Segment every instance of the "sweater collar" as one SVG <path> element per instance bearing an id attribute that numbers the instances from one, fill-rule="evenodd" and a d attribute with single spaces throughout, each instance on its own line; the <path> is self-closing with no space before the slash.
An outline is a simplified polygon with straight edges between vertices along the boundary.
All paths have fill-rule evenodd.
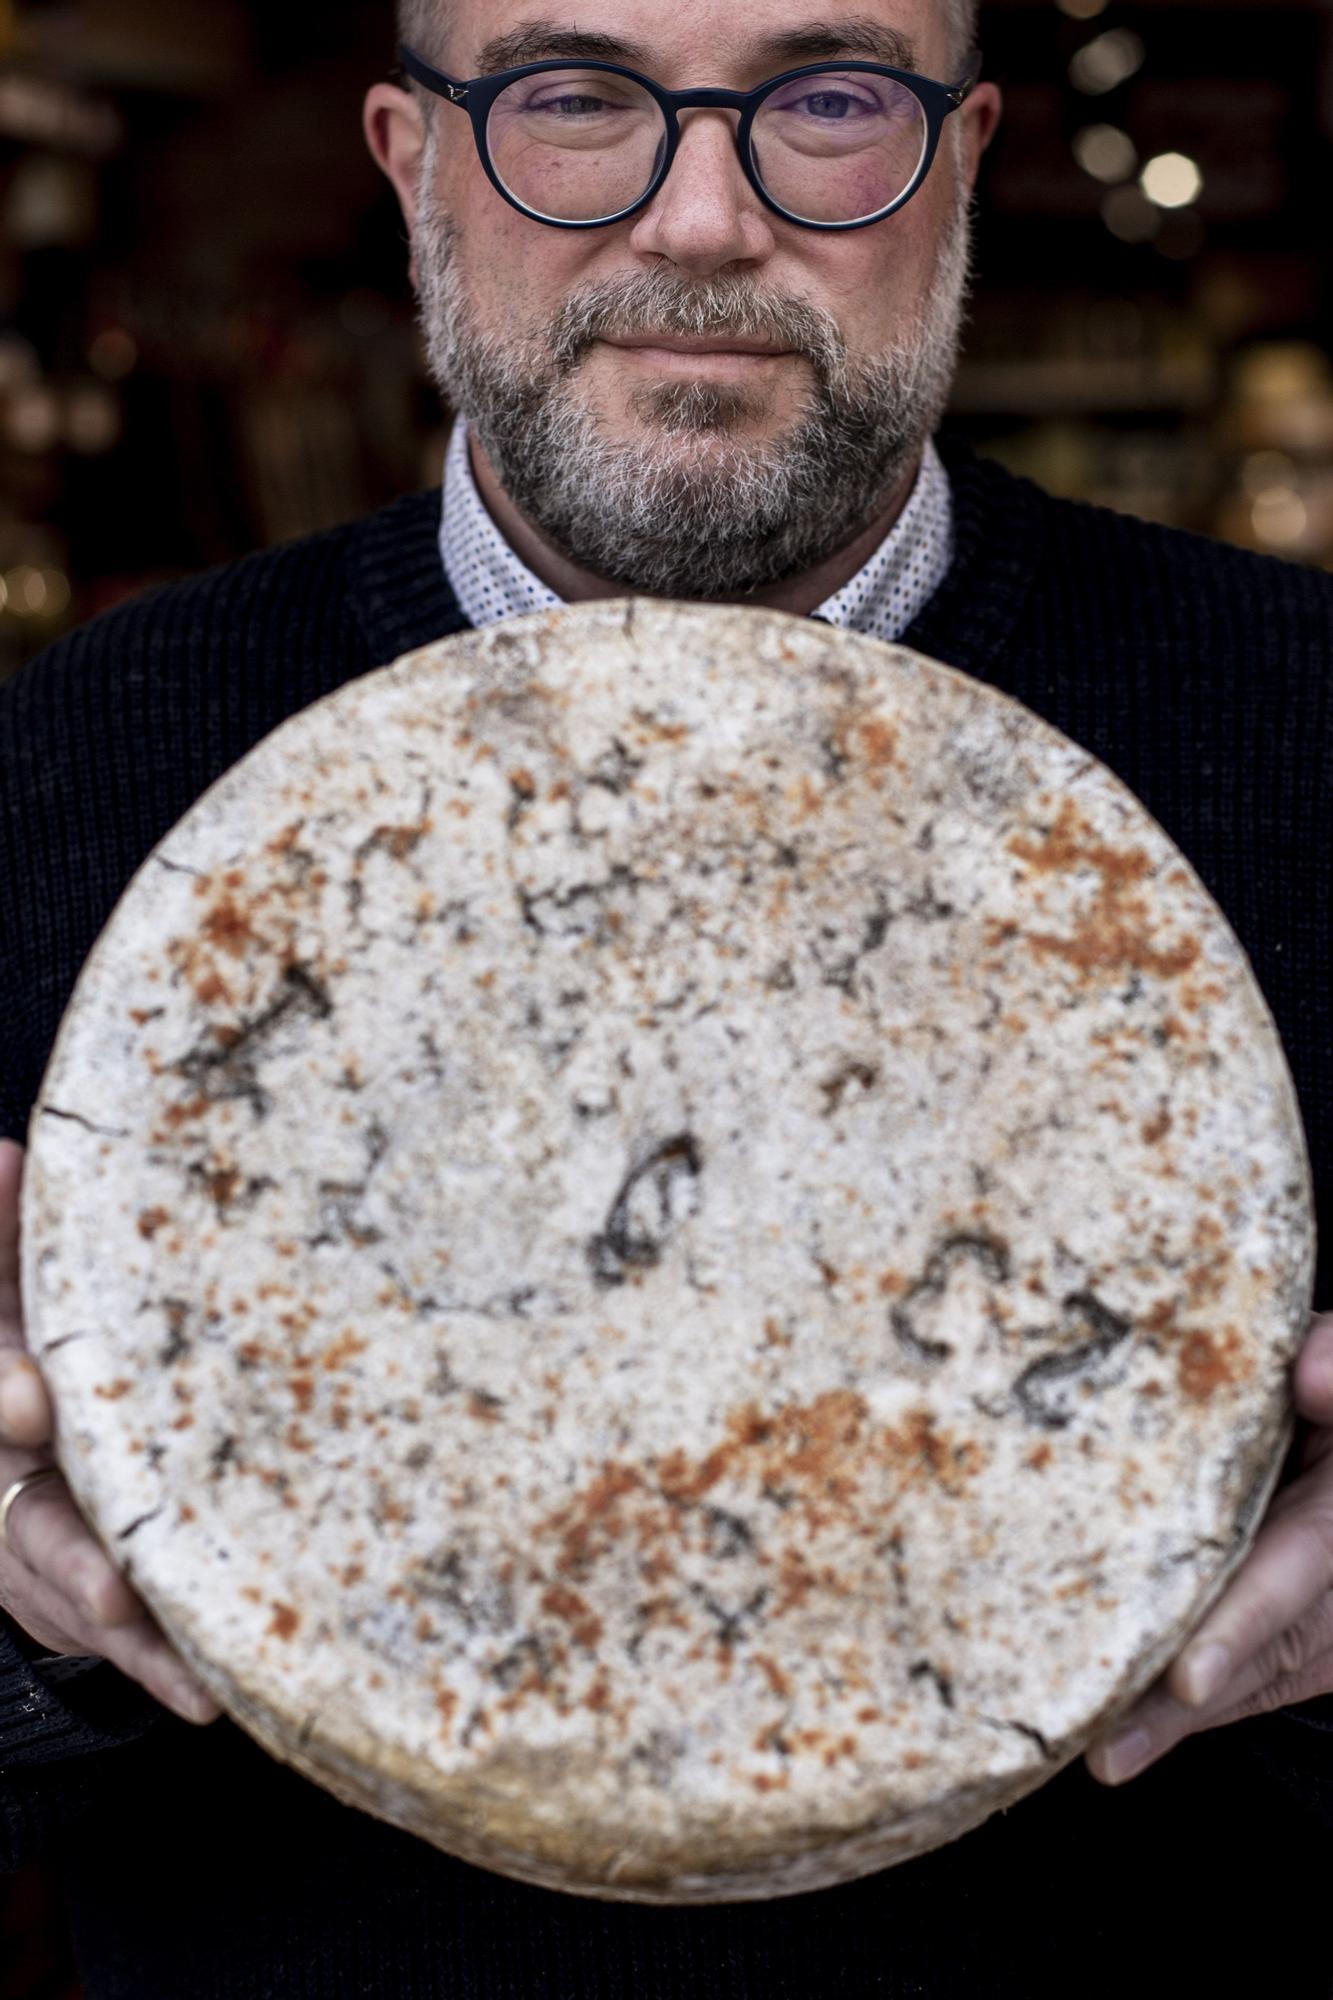
<path id="1" fill-rule="evenodd" d="M 977 457 L 970 447 L 944 433 L 937 442 L 953 487 L 955 558 L 940 588 L 904 635 L 902 643 L 1007 691 L 1013 691 L 1014 665 L 1008 658 L 1015 623 L 1032 588 L 1041 558 L 1045 524 L 1044 496 L 1038 488 Z M 359 523 L 349 532 L 349 605 L 365 636 L 370 661 L 380 666 L 469 626 L 442 569 L 438 537 L 441 491 L 437 488 L 398 500 Z"/>
<path id="2" fill-rule="evenodd" d="M 364 634 L 373 666 L 389 665 L 401 656 L 469 627 L 442 569 L 438 547 L 439 488 L 397 500 L 354 526 L 350 534 L 348 602 Z"/>
<path id="3" fill-rule="evenodd" d="M 1011 657 L 1013 630 L 1033 587 L 1043 557 L 1046 528 L 1046 497 L 1038 487 L 977 456 L 966 443 L 945 433 L 937 441 L 955 493 L 955 557 L 942 586 L 907 631 L 902 643 L 1012 694 L 1022 664 Z"/>

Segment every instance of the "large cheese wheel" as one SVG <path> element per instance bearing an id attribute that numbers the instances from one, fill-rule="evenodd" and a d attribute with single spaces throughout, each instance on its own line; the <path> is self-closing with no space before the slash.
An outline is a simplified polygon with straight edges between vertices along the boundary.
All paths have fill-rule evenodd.
<path id="1" fill-rule="evenodd" d="M 775 614 L 638 602 L 581 607 L 447 640 L 354 683 L 284 724 L 202 798 L 135 877 L 77 984 L 36 1112 L 25 1192 L 23 1273 L 33 1346 L 58 1398 L 62 1463 L 87 1515 L 217 1700 L 266 1747 L 343 1798 L 487 1868 L 579 1894 L 670 1903 L 781 1896 L 861 1876 L 950 1839 L 1046 1780 L 1158 1675 L 1244 1555 L 1292 1434 L 1288 1376 L 1311 1302 L 1312 1206 L 1299 1113 L 1275 1029 L 1240 947 L 1190 867 L 1118 778 L 1011 700 L 923 657 Z"/>

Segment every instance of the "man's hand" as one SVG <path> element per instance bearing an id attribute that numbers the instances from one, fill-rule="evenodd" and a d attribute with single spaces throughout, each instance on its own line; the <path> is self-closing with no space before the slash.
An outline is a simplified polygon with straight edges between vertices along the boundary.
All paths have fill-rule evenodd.
<path id="1" fill-rule="evenodd" d="M 1209 1615 L 1167 1672 L 1105 1739 L 1087 1752 L 1088 1769 L 1102 1783 L 1118 1784 L 1150 1766 L 1186 1736 L 1333 1692 L 1333 1314 L 1316 1315 L 1294 1371 L 1294 1398 L 1298 1414 L 1309 1426 L 1299 1449 L 1297 1475 L 1276 1493 L 1250 1553 Z"/>
<path id="2" fill-rule="evenodd" d="M 54 1479 L 24 1493 L 13 1505 L 8 1522 L 8 1546 L 0 1540 L 0 1604 L 17 1624 L 51 1653 L 104 1657 L 187 1721 L 203 1724 L 216 1720 L 221 1712 L 166 1639 L 140 1599 L 110 1561 L 80 1515 L 63 1479 Z M 12 1142 L 0 1141 L 0 1495 L 15 1481 L 51 1462 L 55 1419 L 44 1381 L 25 1348 L 19 1291 L 19 1197 L 24 1151 Z"/>

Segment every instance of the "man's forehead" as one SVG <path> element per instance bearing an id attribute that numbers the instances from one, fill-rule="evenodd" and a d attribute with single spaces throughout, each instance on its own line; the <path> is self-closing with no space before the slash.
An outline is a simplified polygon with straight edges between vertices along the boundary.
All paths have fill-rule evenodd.
<path id="1" fill-rule="evenodd" d="M 822 60 L 826 54 L 880 61 L 908 69 L 923 67 L 939 46 L 941 0 L 851 0 L 849 5 L 816 9 L 798 0 L 683 0 L 665 9 L 658 0 L 583 0 L 575 13 L 547 0 L 453 0 L 451 42 L 456 57 L 477 73 L 565 55 L 625 62 L 656 71 L 707 63 L 694 81 L 723 81 L 723 72 L 762 71 L 766 65 Z"/>

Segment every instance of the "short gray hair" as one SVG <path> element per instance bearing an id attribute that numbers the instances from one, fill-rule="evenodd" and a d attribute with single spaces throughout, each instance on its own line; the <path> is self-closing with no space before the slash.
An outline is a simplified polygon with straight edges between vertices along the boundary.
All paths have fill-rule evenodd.
<path id="1" fill-rule="evenodd" d="M 956 73 L 961 67 L 964 60 L 977 43 L 980 0 L 945 0 L 946 19 L 949 32 L 949 58 L 951 70 Z"/>
<path id="2" fill-rule="evenodd" d="M 442 51 L 447 25 L 446 0 L 396 0 L 398 43 L 409 46 L 428 60 L 436 60 Z"/>
<path id="3" fill-rule="evenodd" d="M 448 25 L 447 0 L 396 0 L 398 40 L 414 49 L 430 61 L 441 54 Z M 979 0 L 942 0 L 949 34 L 949 64 L 951 72 L 956 72 L 975 43 L 978 24 Z"/>

